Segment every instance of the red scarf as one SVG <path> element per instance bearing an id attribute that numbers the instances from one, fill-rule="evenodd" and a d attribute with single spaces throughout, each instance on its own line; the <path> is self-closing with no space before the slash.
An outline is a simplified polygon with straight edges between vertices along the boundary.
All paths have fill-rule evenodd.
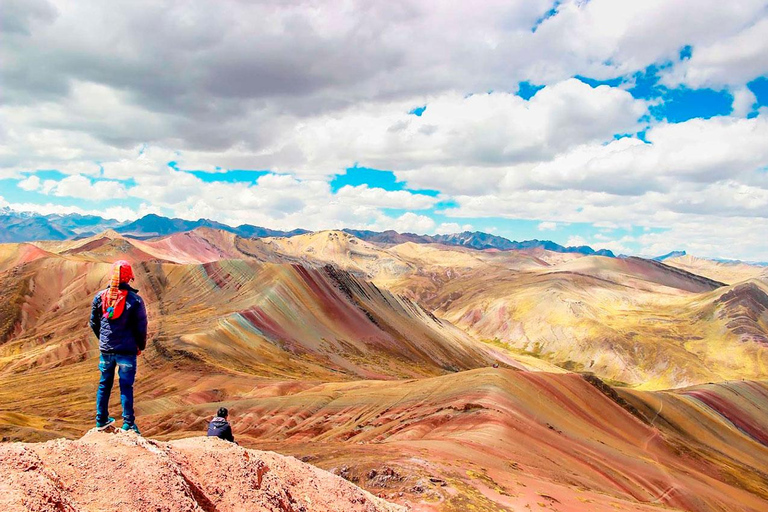
<path id="1" fill-rule="evenodd" d="M 128 261 L 120 260 L 113 265 L 113 270 L 109 288 L 102 293 L 102 310 L 104 318 L 109 320 L 119 318 L 124 311 L 125 301 L 128 291 L 120 289 L 120 284 L 127 283 L 131 281 L 134 277 L 132 269 Z"/>

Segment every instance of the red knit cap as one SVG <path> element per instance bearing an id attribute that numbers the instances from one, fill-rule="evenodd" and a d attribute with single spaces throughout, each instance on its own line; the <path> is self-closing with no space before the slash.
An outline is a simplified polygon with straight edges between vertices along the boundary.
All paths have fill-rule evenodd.
<path id="1" fill-rule="evenodd" d="M 113 264 L 113 277 L 116 273 L 119 277 L 119 283 L 127 283 L 133 280 L 134 276 L 132 268 L 129 262 L 123 260 L 119 260 Z M 119 268 L 119 271 L 116 270 Z"/>
<path id="2" fill-rule="evenodd" d="M 114 263 L 112 269 L 112 277 L 110 282 L 110 286 L 102 295 L 102 309 L 104 317 L 108 319 L 115 319 L 120 317 L 123 311 L 125 304 L 125 299 L 127 295 L 127 291 L 118 289 L 120 284 L 127 283 L 134 279 L 134 274 L 131 266 L 126 260 L 121 260 Z"/>

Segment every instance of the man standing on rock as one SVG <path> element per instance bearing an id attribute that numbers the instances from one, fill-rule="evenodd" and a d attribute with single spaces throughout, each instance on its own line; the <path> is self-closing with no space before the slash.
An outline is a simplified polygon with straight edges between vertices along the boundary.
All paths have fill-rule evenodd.
<path id="1" fill-rule="evenodd" d="M 122 430 L 140 433 L 135 423 L 133 400 L 133 388 L 137 364 L 137 357 L 146 348 L 147 332 L 147 319 L 145 306 L 136 289 L 132 288 L 129 284 L 135 278 L 129 262 L 121 260 L 114 263 L 109 287 L 97 293 L 93 300 L 90 321 L 90 327 L 99 339 L 100 356 L 99 367 L 101 374 L 96 400 L 96 428 L 104 428 L 114 423 L 114 418 L 109 417 L 108 410 L 110 396 L 114 381 L 115 368 L 118 370 L 123 417 Z"/>

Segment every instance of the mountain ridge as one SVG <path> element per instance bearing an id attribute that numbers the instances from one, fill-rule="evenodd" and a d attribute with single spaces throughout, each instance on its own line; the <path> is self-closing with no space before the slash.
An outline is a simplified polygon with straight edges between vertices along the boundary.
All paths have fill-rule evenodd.
<path id="1" fill-rule="evenodd" d="M 356 484 L 375 495 L 422 512 L 525 510 L 547 502 L 550 509 L 655 512 L 661 507 L 702 512 L 718 508 L 756 512 L 765 510 L 768 445 L 765 371 L 768 354 L 768 281 L 753 269 L 705 263 L 703 275 L 685 270 L 699 262 L 667 262 L 532 250 L 477 250 L 468 246 L 406 242 L 388 248 L 335 229 L 287 238 L 245 238 L 217 228 L 199 227 L 192 231 L 140 240 L 111 230 L 77 240 L 0 245 L 0 436 L 7 441 L 42 441 L 65 437 L 77 439 L 93 424 L 92 400 L 99 354 L 97 340 L 85 325 L 93 295 L 107 284 L 113 260 L 130 259 L 150 320 L 150 341 L 140 360 L 142 376 L 135 387 L 138 420 L 144 434 L 173 448 L 218 440 L 182 439 L 201 436 L 218 407 L 228 407 L 235 436 L 242 446 L 291 455 Z M 0 466 L 10 464 L 10 478 L 37 478 L 47 466 L 29 458 L 65 446 L 73 456 L 84 442 L 56 440 L 44 445 L 13 445 L 7 458 L 0 452 Z M 54 470 L 67 484 L 51 489 L 73 500 L 72 512 L 104 510 L 102 505 L 79 507 L 78 489 L 67 479 L 83 477 L 77 457 L 56 456 Z M 193 469 L 215 467 L 241 476 L 245 455 L 230 460 L 218 445 L 209 452 L 211 465 L 195 462 Z M 116 497 L 111 478 L 124 472 L 88 472 L 111 507 Z M 202 510 L 239 511 L 247 498 L 220 503 L 217 497 L 227 489 L 216 480 L 215 494 Z M 93 461 L 117 464 L 113 445 L 87 443 Z M 183 474 L 203 492 L 207 489 L 195 472 Z M 131 476 L 144 469 L 141 461 L 123 466 Z M 349 510 L 317 503 L 305 511 Z M 118 433 L 110 441 L 132 441 L 136 436 Z M 118 500 L 137 496 L 118 491 Z M 5 495 L 0 478 L 0 510 Z"/>
<path id="2" fill-rule="evenodd" d="M 109 229 L 133 238 L 144 239 L 191 231 L 203 227 L 223 230 L 245 238 L 290 237 L 313 232 L 302 228 L 286 231 L 247 224 L 242 224 L 235 227 L 209 219 L 201 218 L 195 221 L 177 218 L 170 218 L 155 214 L 148 214 L 138 219 L 125 222 L 88 215 L 71 214 L 63 215 L 54 214 L 48 215 L 13 211 L 6 207 L 0 211 L 0 243 L 12 243 L 59 240 L 89 237 Z M 589 246 L 564 246 L 553 241 L 536 239 L 517 242 L 500 236 L 478 231 L 435 235 L 420 235 L 412 233 L 400 233 L 394 230 L 376 231 L 345 228 L 341 230 L 365 241 L 393 245 L 407 242 L 428 243 L 467 247 L 478 250 L 519 250 L 542 249 L 555 252 L 616 257 L 609 249 L 594 249 Z"/>

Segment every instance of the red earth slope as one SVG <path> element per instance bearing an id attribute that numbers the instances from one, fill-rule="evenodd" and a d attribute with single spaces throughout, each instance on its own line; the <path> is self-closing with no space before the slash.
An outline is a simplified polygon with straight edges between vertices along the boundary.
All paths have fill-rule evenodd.
<path id="1" fill-rule="evenodd" d="M 389 499 L 406 502 L 421 510 L 526 510 L 543 502 L 548 510 L 677 510 L 702 511 L 719 510 L 756 512 L 768 509 L 768 387 L 765 383 L 737 382 L 671 392 L 618 391 L 593 377 L 487 368 L 427 379 L 393 382 L 362 382 L 326 384 L 284 396 L 253 396 L 221 403 L 234 411 L 233 424 L 241 443 L 300 456 L 322 467 L 340 472 L 354 482 Z M 150 435 L 166 438 L 192 435 L 203 430 L 214 409 L 208 404 L 177 409 L 151 416 Z"/>

